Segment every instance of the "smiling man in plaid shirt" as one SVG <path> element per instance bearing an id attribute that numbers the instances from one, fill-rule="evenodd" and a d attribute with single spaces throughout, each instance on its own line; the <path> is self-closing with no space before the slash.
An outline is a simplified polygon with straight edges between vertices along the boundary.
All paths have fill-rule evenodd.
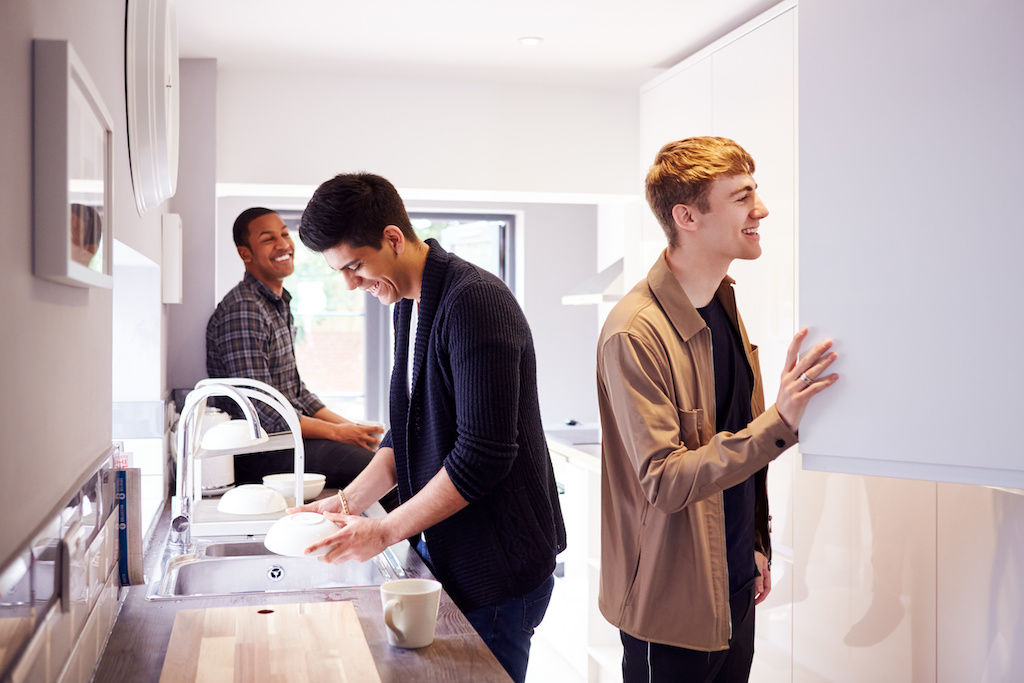
<path id="1" fill-rule="evenodd" d="M 307 389 L 297 370 L 294 351 L 295 328 L 290 306 L 291 295 L 283 286 L 284 279 L 294 272 L 294 245 L 286 225 L 277 213 L 261 206 L 244 210 L 233 223 L 233 238 L 246 270 L 243 280 L 227 293 L 210 319 L 207 329 L 207 370 L 210 377 L 245 377 L 261 381 L 276 388 L 291 402 L 299 416 L 305 451 L 306 471 L 326 474 L 328 487 L 337 488 L 348 484 L 370 461 L 382 430 L 378 427 L 357 424 L 329 410 L 319 398 Z M 293 454 L 290 450 L 235 456 L 235 483 L 261 482 L 263 474 L 293 471 Z M 287 425 L 281 416 L 257 400 L 254 404 L 267 433 L 286 431 Z"/>

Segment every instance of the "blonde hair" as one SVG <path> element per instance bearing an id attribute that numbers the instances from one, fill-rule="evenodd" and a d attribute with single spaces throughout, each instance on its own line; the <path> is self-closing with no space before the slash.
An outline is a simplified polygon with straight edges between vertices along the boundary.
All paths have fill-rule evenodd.
<path id="1" fill-rule="evenodd" d="M 689 138 L 667 143 L 659 151 L 647 175 L 645 185 L 647 202 L 666 234 L 670 246 L 677 246 L 677 236 L 672 210 L 678 204 L 694 205 L 700 212 L 707 212 L 709 208 L 707 195 L 710 184 L 721 178 L 754 173 L 755 165 L 753 158 L 732 139 L 706 136 Z"/>

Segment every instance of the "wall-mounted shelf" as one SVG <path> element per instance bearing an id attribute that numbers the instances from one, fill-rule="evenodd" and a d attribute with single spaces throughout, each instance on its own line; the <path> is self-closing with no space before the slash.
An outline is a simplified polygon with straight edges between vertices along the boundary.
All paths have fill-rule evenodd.
<path id="1" fill-rule="evenodd" d="M 570 292 L 562 296 L 561 301 L 562 305 L 588 305 L 606 302 L 613 302 L 621 299 L 624 290 L 623 281 L 624 259 L 621 258 L 602 270 L 594 276 L 586 280 Z"/>

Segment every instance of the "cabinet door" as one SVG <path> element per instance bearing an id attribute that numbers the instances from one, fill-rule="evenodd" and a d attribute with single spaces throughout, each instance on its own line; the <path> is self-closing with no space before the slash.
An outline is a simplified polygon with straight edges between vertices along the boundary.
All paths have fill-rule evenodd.
<path id="1" fill-rule="evenodd" d="M 760 224 L 762 256 L 754 261 L 734 261 L 729 274 L 735 279 L 738 304 L 752 342 L 760 347 L 760 357 L 766 401 L 770 406 L 777 394 L 779 378 L 795 323 L 795 238 L 796 228 L 795 205 L 796 126 L 795 119 L 795 9 L 778 16 L 718 50 L 711 56 L 713 84 L 712 134 L 732 138 L 747 150 L 755 160 L 758 192 L 770 213 Z"/>
<path id="2" fill-rule="evenodd" d="M 644 171 L 653 162 L 656 152 L 667 142 L 697 135 L 706 135 L 711 129 L 711 61 L 706 57 L 680 70 L 675 70 L 657 79 L 645 87 L 641 95 L 641 161 Z"/>
<path id="3" fill-rule="evenodd" d="M 799 9 L 799 112 L 800 148 L 799 315 L 816 339 L 835 337 L 841 381 L 809 408 L 800 431 L 805 468 L 1024 488 L 1024 460 L 1019 434 L 1024 365 L 1018 345 L 1024 331 L 1020 292 L 1024 289 L 1021 166 L 1024 150 L 1024 93 L 1020 87 L 1024 48 L 1019 34 L 1024 22 L 1024 5 L 1014 0 L 992 0 L 983 11 L 968 3 L 891 2 L 878 0 L 842 3 L 807 0 Z"/>
<path id="4" fill-rule="evenodd" d="M 669 141 L 697 135 L 718 135 L 734 139 L 754 156 L 759 192 L 771 214 L 762 224 L 763 257 L 751 262 L 735 261 L 729 272 L 737 281 L 737 298 L 753 343 L 759 344 L 766 399 L 770 404 L 777 393 L 779 375 L 795 325 L 795 162 L 795 47 L 796 11 L 791 8 L 755 21 L 718 41 L 645 87 L 641 97 L 641 142 L 644 174 L 661 145 Z M 642 240 L 626 240 L 626 282 L 631 284 L 644 276 L 667 241 L 649 209 L 644 208 Z"/>
<path id="5" fill-rule="evenodd" d="M 659 149 L 668 142 L 688 137 L 708 134 L 711 129 L 711 59 L 705 58 L 681 69 L 675 69 L 646 85 L 640 97 L 641 144 L 638 177 L 643 181 Z M 625 241 L 624 282 L 628 288 L 645 276 L 656 258 L 667 245 L 665 234 L 649 208 L 645 206 L 642 213 L 640 240 L 628 234 Z"/>

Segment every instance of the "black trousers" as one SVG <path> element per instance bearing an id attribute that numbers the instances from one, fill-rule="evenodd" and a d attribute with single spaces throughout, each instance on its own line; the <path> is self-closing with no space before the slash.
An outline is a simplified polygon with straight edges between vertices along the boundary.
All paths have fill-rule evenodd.
<path id="1" fill-rule="evenodd" d="M 755 615 L 753 586 L 733 594 L 730 600 L 733 634 L 727 650 L 714 652 L 705 652 L 644 641 L 619 631 L 624 648 L 622 667 L 624 683 L 745 683 L 749 678 L 753 655 Z"/>

